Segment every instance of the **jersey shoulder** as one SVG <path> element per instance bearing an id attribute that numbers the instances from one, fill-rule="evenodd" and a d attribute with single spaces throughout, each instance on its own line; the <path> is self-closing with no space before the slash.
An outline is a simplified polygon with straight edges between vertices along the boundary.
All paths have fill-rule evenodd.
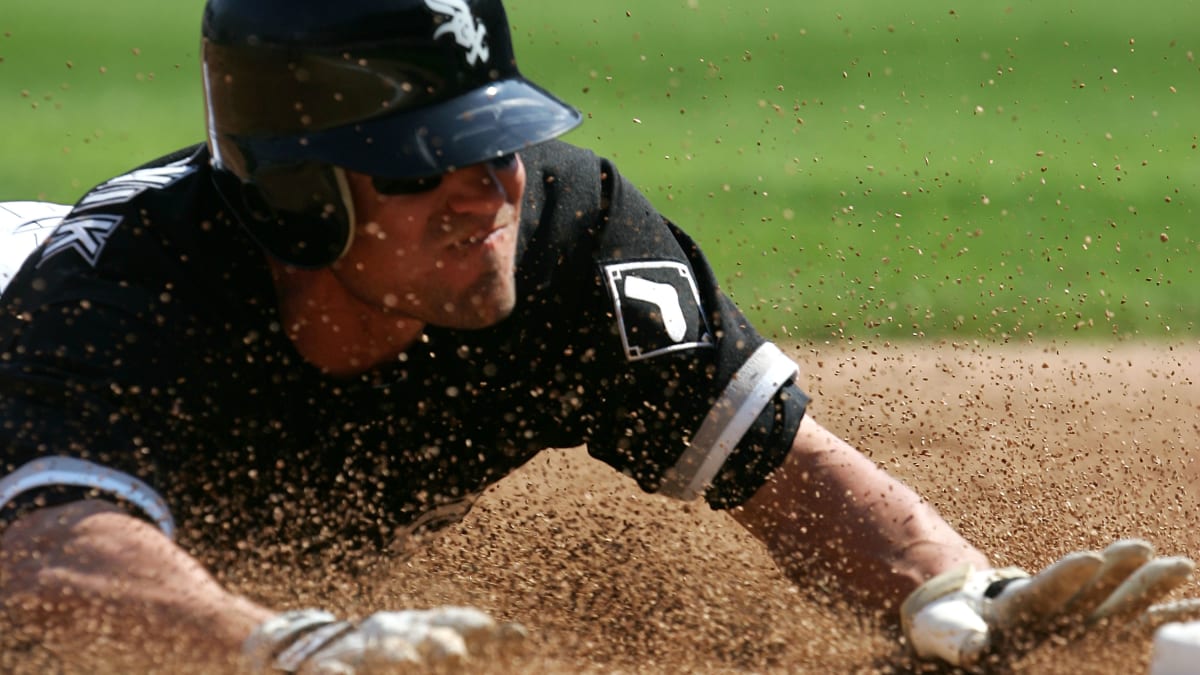
<path id="1" fill-rule="evenodd" d="M 521 152 L 526 170 L 526 193 L 523 202 L 523 218 L 527 226 L 536 224 L 539 229 L 551 228 L 560 234 L 566 232 L 574 236 L 585 230 L 594 234 L 607 229 L 610 236 L 641 235 L 658 241 L 667 220 L 633 184 L 621 175 L 613 162 L 584 148 L 554 139 Z"/>
<path id="2" fill-rule="evenodd" d="M 168 287 L 173 298 L 200 298 L 203 307 L 220 303 L 225 296 L 205 300 L 214 284 L 212 276 L 225 273 L 234 266 L 219 264 L 228 259 L 252 258 L 252 251 L 236 240 L 237 228 L 214 215 L 220 210 L 206 148 L 197 144 L 136 167 L 89 190 L 64 214 L 61 207 L 35 207 L 38 212 L 61 214 L 61 219 L 50 230 L 44 230 L 35 247 L 25 240 L 11 274 L 3 294 L 7 310 L 72 306 L 84 300 L 91 306 L 105 305 L 126 313 L 145 314 L 147 305 L 157 304 Z"/>
<path id="3" fill-rule="evenodd" d="M 193 201 L 182 195 L 199 181 L 190 180 L 208 169 L 196 145 L 149 162 L 103 182 L 85 193 L 60 220 L 37 251 L 37 261 L 30 261 L 46 273 L 55 270 L 90 273 L 104 268 L 108 259 L 117 257 L 119 266 L 125 267 L 127 260 L 147 260 L 151 250 L 160 244 L 162 233 L 174 223 L 185 219 L 183 213 Z M 152 229 L 161 236 L 146 236 Z"/>

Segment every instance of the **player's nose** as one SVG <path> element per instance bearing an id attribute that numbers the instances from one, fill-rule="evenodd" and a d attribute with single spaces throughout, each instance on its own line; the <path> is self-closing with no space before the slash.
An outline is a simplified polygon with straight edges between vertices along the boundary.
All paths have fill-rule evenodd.
<path id="1" fill-rule="evenodd" d="M 518 177 L 519 169 L 519 159 L 512 165 L 499 165 L 489 162 L 481 163 L 465 167 L 447 174 L 443 178 L 449 191 L 447 201 L 453 211 L 465 213 L 494 213 L 511 200 L 519 198 L 520 188 Z"/>

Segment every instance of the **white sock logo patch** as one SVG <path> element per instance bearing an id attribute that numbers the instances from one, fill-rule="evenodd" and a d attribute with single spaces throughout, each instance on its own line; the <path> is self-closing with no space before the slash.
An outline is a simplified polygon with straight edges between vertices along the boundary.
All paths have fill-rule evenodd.
<path id="1" fill-rule="evenodd" d="M 680 350 L 714 346 L 714 342 L 704 316 L 699 293 L 690 269 L 684 264 L 672 261 L 643 261 L 602 265 L 614 307 L 620 335 L 627 358 L 634 361 Z"/>
<path id="2" fill-rule="evenodd" d="M 486 44 L 487 32 L 483 22 L 472 15 L 470 9 L 465 0 L 425 0 L 425 5 L 435 12 L 448 16 L 449 20 L 435 30 L 433 37 L 437 39 L 448 33 L 453 35 L 457 44 L 467 50 L 466 58 L 469 65 L 488 62 L 490 53 Z"/>
<path id="3" fill-rule="evenodd" d="M 653 282 L 638 276 L 629 275 L 625 278 L 624 291 L 626 297 L 655 305 L 659 311 L 660 318 L 669 338 L 678 343 L 685 337 L 687 327 L 680 304 L 676 289 L 668 284 Z"/>

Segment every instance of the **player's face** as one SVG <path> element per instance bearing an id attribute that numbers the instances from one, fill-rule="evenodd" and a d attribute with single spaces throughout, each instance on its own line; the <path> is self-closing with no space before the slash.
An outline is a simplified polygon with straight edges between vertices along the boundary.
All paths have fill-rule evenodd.
<path id="1" fill-rule="evenodd" d="M 356 214 L 356 234 L 350 249 L 332 268 L 342 285 L 358 299 L 379 308 L 407 315 L 434 325 L 457 328 L 473 328 L 491 325 L 509 315 L 515 302 L 515 250 L 526 171 L 518 156 L 511 161 L 473 165 L 443 175 L 437 185 L 428 190 L 406 194 L 381 194 L 369 176 L 347 172 Z"/>

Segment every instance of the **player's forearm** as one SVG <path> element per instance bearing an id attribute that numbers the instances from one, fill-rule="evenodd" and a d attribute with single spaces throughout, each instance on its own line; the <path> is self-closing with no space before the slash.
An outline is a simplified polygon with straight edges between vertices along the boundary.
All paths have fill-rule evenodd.
<path id="1" fill-rule="evenodd" d="M 800 581 L 815 573 L 833 575 L 845 589 L 868 589 L 867 602 L 880 605 L 895 604 L 927 578 L 965 562 L 986 566 L 986 557 L 968 543 L 910 489 L 875 465 L 872 461 L 807 417 L 797 434 L 787 461 L 734 516 L 767 545 L 773 556 L 789 574 Z"/>
<path id="2" fill-rule="evenodd" d="M 0 542 L 0 600 L 13 625 L 24 630 L 23 641 L 33 641 L 64 657 L 117 662 L 136 668 L 138 663 L 164 666 L 164 660 L 202 670 L 226 670 L 240 654 L 241 641 L 273 612 L 226 591 L 194 560 L 151 525 L 102 502 L 83 502 L 34 512 L 8 526 Z"/>

